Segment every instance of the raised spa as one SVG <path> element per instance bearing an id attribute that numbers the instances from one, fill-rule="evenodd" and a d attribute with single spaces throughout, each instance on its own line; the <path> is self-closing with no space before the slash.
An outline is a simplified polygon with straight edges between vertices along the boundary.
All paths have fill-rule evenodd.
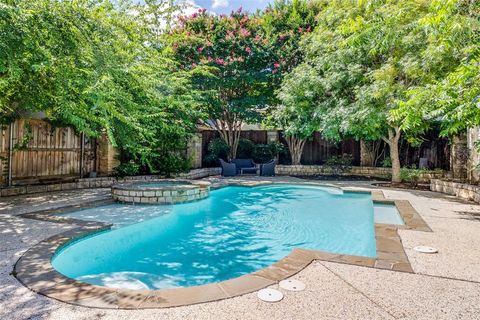
<path id="1" fill-rule="evenodd" d="M 203 199 L 209 196 L 210 187 L 210 183 L 202 181 L 163 181 L 141 182 L 134 182 L 119 184 L 112 186 L 112 197 L 119 202 L 132 203 L 155 204 L 175 204 L 189 202 Z"/>
<path id="2" fill-rule="evenodd" d="M 113 222 L 113 228 L 70 243 L 57 252 L 52 261 L 54 268 L 68 277 L 92 284 L 116 288 L 143 289 L 156 289 L 193 286 L 226 280 L 256 271 L 272 264 L 286 256 L 295 248 L 302 248 L 357 256 L 376 257 L 376 248 L 374 218 L 374 204 L 370 193 L 352 193 L 333 188 L 305 185 L 279 184 L 255 187 L 230 186 L 211 191 L 210 196 L 200 201 L 173 205 L 161 205 L 151 206 L 116 204 L 70 213 L 69 216 L 89 220 Z"/>

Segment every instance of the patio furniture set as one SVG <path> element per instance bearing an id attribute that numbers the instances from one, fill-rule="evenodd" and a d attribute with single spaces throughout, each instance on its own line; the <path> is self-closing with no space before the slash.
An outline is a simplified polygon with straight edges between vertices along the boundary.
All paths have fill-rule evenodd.
<path id="1" fill-rule="evenodd" d="M 262 164 L 257 164 L 251 159 L 235 159 L 230 162 L 227 162 L 219 158 L 221 164 L 222 170 L 222 176 L 226 177 L 230 177 L 238 175 L 253 174 L 263 176 L 275 176 L 275 167 L 276 163 L 275 160 Z"/>

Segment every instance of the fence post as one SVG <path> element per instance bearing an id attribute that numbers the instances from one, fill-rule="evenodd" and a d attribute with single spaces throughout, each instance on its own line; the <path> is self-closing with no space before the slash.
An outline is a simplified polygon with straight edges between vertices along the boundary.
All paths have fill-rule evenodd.
<path id="1" fill-rule="evenodd" d="M 12 186 L 13 182 L 12 176 L 13 172 L 13 122 L 9 124 L 9 143 L 8 162 L 8 173 L 7 186 L 10 187 Z"/>
<path id="2" fill-rule="evenodd" d="M 80 138 L 80 142 L 81 146 L 80 151 L 80 178 L 83 178 L 84 176 L 84 160 L 85 142 L 85 135 L 82 131 Z"/>
<path id="3" fill-rule="evenodd" d="M 467 136 L 464 132 L 453 137 L 452 141 L 451 150 L 451 169 L 454 179 L 465 180 L 467 177 L 468 150 L 467 140 Z"/>
<path id="4" fill-rule="evenodd" d="M 98 174 L 104 176 L 109 175 L 113 173 L 115 167 L 119 165 L 120 163 L 117 158 L 118 152 L 111 144 L 107 136 L 104 132 L 98 140 L 97 156 L 98 158 L 97 162 L 98 170 Z"/>
<path id="5" fill-rule="evenodd" d="M 192 169 L 202 168 L 202 134 L 200 133 L 196 133 L 196 134 L 192 136 L 190 140 L 188 141 L 186 153 L 187 157 L 188 158 L 192 161 L 191 165 Z"/>
<path id="6" fill-rule="evenodd" d="M 480 181 L 480 150 L 478 150 L 477 143 L 480 143 L 480 127 L 475 127 L 467 130 L 468 159 L 467 167 L 468 179 L 469 183 L 475 183 Z"/>

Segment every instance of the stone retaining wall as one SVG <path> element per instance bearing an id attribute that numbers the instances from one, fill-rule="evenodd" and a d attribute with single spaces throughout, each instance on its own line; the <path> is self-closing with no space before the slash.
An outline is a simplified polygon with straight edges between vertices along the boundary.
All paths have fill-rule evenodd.
<path id="1" fill-rule="evenodd" d="M 74 182 L 49 184 L 45 185 L 19 186 L 0 189 L 0 197 L 14 196 L 18 195 L 39 193 L 56 191 L 80 189 L 97 188 L 106 188 L 118 183 L 133 181 L 145 181 L 162 179 L 166 177 L 155 175 L 151 175 L 149 176 L 137 176 L 121 178 L 110 177 L 92 178 L 79 179 Z M 204 168 L 200 169 L 196 169 L 192 170 L 187 173 L 183 173 L 176 175 L 177 178 L 193 180 L 215 175 L 219 175 L 221 172 L 221 168 Z"/>
<path id="2" fill-rule="evenodd" d="M 480 203 L 480 186 L 476 186 L 468 184 L 456 182 L 437 179 L 432 179 L 430 183 L 430 190 L 456 196 L 462 199 L 473 201 Z"/>
<path id="3" fill-rule="evenodd" d="M 293 166 L 279 165 L 276 168 L 276 175 L 304 176 L 327 175 L 332 175 L 333 172 L 331 167 L 327 166 L 313 165 L 297 165 Z M 360 176 L 370 178 L 390 179 L 391 175 L 391 168 L 375 167 L 352 167 L 347 171 L 337 173 L 342 176 Z M 427 172 L 421 175 L 419 183 L 429 183 L 430 179 L 436 179 L 443 178 L 446 173 L 442 171 L 437 171 L 433 172 Z"/>
<path id="4" fill-rule="evenodd" d="M 333 173 L 332 168 L 328 166 L 314 165 L 278 165 L 276 168 L 276 174 L 279 175 L 303 176 L 326 175 L 330 175 Z M 346 176 L 353 175 L 364 176 L 368 177 L 387 178 L 391 175 L 391 168 L 364 167 L 353 167 L 347 172 L 342 172 L 338 174 L 341 175 Z"/>

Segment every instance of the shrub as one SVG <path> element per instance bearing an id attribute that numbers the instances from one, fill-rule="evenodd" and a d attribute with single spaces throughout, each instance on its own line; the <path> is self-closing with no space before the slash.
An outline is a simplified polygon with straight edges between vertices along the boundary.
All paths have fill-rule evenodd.
<path id="1" fill-rule="evenodd" d="M 280 154 L 285 152 L 285 148 L 283 144 L 279 142 L 271 142 L 273 143 L 265 144 L 260 144 L 256 145 L 254 150 L 253 157 L 254 161 L 257 163 L 266 163 L 277 157 Z"/>
<path id="2" fill-rule="evenodd" d="M 392 166 L 392 162 L 391 158 L 388 157 L 384 159 L 381 164 L 383 166 L 381 167 L 387 168 L 391 168 Z"/>
<path id="3" fill-rule="evenodd" d="M 333 175 L 337 175 L 342 172 L 349 171 L 351 168 L 353 160 L 353 156 L 348 154 L 344 154 L 340 156 L 333 156 L 328 159 L 325 164 L 327 167 L 331 168 L 332 173 Z"/>
<path id="4" fill-rule="evenodd" d="M 421 175 L 427 171 L 424 169 L 418 169 L 414 166 L 410 167 L 405 167 L 401 169 L 400 174 L 400 175 L 402 182 L 409 183 L 412 188 L 416 188 L 418 185 Z"/>
<path id="5" fill-rule="evenodd" d="M 218 159 L 220 158 L 224 160 L 228 160 L 228 155 L 230 151 L 230 148 L 223 139 L 219 138 L 215 138 L 210 141 L 207 148 L 208 152 L 206 156 L 205 157 L 204 161 L 207 166 L 214 166 L 219 165 L 219 161 Z"/>
<path id="6" fill-rule="evenodd" d="M 132 160 L 133 161 L 125 162 L 127 163 L 122 163 L 114 169 L 114 176 L 122 178 L 128 176 L 134 176 L 138 174 L 140 170 L 140 165 L 139 165 Z"/>
<path id="7" fill-rule="evenodd" d="M 256 148 L 256 145 L 251 140 L 247 139 L 240 139 L 239 142 L 237 152 L 237 158 L 242 159 L 250 159 L 254 157 L 254 153 Z"/>
<path id="8" fill-rule="evenodd" d="M 149 173 L 157 174 L 165 176 L 170 177 L 175 174 L 188 171 L 191 167 L 191 159 L 178 154 L 171 152 L 173 153 L 167 153 L 159 155 L 159 161 L 153 161 L 152 166 L 156 170 L 150 170 Z"/>

